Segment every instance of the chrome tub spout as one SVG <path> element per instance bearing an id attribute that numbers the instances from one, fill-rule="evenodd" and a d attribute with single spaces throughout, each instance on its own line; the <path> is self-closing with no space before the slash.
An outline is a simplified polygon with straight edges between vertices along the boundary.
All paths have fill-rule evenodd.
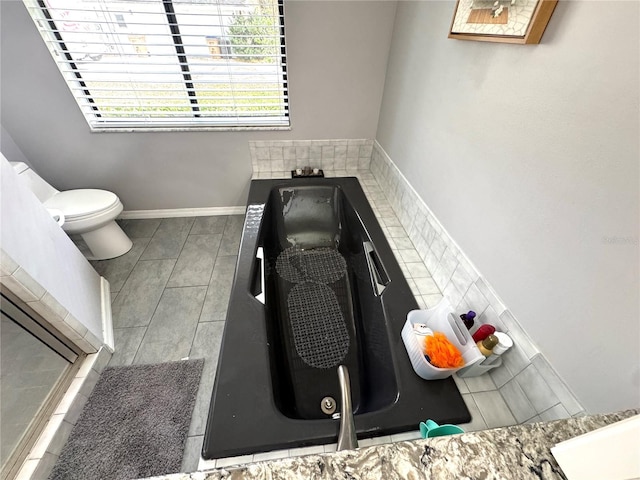
<path id="1" fill-rule="evenodd" d="M 340 429 L 338 439 L 337 450 L 348 450 L 357 448 L 358 444 L 352 410 L 351 393 L 350 383 L 348 370 L 345 365 L 338 366 L 338 374 L 341 393 Z"/>

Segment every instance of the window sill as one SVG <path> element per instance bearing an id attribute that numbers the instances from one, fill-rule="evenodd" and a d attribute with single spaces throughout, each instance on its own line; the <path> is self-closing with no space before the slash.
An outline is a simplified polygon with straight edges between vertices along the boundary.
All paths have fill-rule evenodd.
<path id="1" fill-rule="evenodd" d="M 245 126 L 239 127 L 224 126 L 216 127 L 210 126 L 206 127 L 202 126 L 193 126 L 189 127 L 134 127 L 98 128 L 90 128 L 91 133 L 141 133 L 164 132 L 231 132 L 254 131 L 292 131 L 291 126 Z"/>

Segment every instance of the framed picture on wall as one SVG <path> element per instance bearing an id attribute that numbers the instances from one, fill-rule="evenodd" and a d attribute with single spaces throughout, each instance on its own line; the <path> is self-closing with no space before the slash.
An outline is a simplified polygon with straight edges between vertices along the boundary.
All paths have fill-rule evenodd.
<path id="1" fill-rule="evenodd" d="M 450 31 L 449 38 L 479 41 L 524 44 L 538 44 L 557 4 L 557 0 L 458 0 L 455 9 Z"/>

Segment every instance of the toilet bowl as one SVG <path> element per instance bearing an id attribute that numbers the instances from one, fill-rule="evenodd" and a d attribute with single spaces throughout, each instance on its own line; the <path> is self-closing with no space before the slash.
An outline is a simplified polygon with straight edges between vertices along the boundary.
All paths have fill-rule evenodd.
<path id="1" fill-rule="evenodd" d="M 129 251 L 132 246 L 132 242 L 114 220 L 122 212 L 123 206 L 118 197 L 113 193 L 108 191 L 95 189 L 82 189 L 63 191 L 58 191 L 41 178 L 23 162 L 11 162 L 15 171 L 47 209 L 60 211 L 64 216 L 63 230 L 70 235 L 80 235 L 84 241 L 89 251 L 84 254 L 90 260 L 103 260 L 117 257 Z"/>

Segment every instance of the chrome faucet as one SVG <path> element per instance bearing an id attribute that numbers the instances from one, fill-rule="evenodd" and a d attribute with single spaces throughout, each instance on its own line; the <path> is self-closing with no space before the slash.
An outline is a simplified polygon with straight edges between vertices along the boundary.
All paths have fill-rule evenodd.
<path id="1" fill-rule="evenodd" d="M 338 438 L 337 451 L 357 448 L 358 444 L 353 416 L 352 408 L 350 384 L 348 369 L 345 365 L 338 366 L 338 374 L 341 393 L 340 429 Z"/>

